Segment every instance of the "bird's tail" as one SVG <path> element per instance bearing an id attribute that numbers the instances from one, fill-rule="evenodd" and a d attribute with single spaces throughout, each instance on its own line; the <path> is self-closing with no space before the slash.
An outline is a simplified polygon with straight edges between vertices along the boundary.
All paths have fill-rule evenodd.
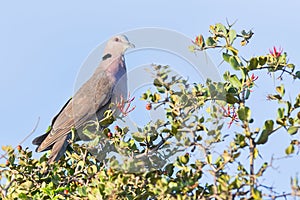
<path id="1" fill-rule="evenodd" d="M 51 130 L 51 128 L 47 128 L 49 129 L 42 135 L 35 138 L 32 142 L 33 145 L 38 145 L 35 151 L 37 152 L 41 152 L 39 151 L 38 150 L 38 149 L 41 144 L 45 139 L 47 137 Z M 44 151 L 49 150 L 53 147 L 49 146 L 48 148 L 44 149 L 42 150 Z"/>
<path id="2" fill-rule="evenodd" d="M 42 143 L 49 133 L 48 132 L 44 134 L 35 138 L 32 142 L 33 145 L 40 145 Z"/>
<path id="3" fill-rule="evenodd" d="M 48 164 L 53 163 L 51 162 L 57 161 L 63 156 L 66 150 L 68 145 L 69 145 L 69 141 L 72 137 L 71 133 L 69 133 L 64 136 L 52 146 L 51 153 L 49 157 Z"/>

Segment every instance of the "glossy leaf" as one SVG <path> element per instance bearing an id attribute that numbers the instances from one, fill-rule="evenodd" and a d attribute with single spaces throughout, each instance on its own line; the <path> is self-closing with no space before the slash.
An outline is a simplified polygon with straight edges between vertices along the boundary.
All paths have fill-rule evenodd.
<path id="1" fill-rule="evenodd" d="M 229 43 L 232 44 L 236 38 L 237 35 L 235 30 L 233 29 L 231 29 L 228 34 L 229 38 Z"/>
<path id="2" fill-rule="evenodd" d="M 292 152 L 293 154 L 295 150 L 294 145 L 290 144 L 285 150 L 285 153 L 288 155 L 292 154 Z"/>
<path id="3" fill-rule="evenodd" d="M 261 66 L 265 65 L 265 64 L 267 61 L 267 57 L 265 56 L 260 56 L 258 59 L 259 65 Z"/>
<path id="4" fill-rule="evenodd" d="M 238 59 L 239 60 L 236 56 L 232 56 L 229 58 L 229 62 L 233 69 L 235 70 L 239 70 L 240 66 Z"/>
<path id="5" fill-rule="evenodd" d="M 285 92 L 284 86 L 282 84 L 281 86 L 277 86 L 276 89 L 277 92 L 282 96 L 284 96 Z"/>
<path id="6" fill-rule="evenodd" d="M 243 121 L 249 121 L 251 118 L 251 109 L 250 111 L 249 107 L 240 107 L 242 108 L 238 109 L 238 111 L 237 111 L 239 119 Z"/>
<path id="7" fill-rule="evenodd" d="M 257 68 L 259 63 L 256 57 L 252 57 L 254 58 L 251 58 L 249 64 L 247 68 L 250 70 L 252 70 Z"/>
<path id="8" fill-rule="evenodd" d="M 264 144 L 268 141 L 269 133 L 267 130 L 263 130 L 259 138 L 256 142 L 256 144 Z"/>
<path id="9" fill-rule="evenodd" d="M 294 126 L 290 126 L 287 131 L 289 134 L 293 135 L 297 133 L 298 131 L 298 127 Z"/>
<path id="10" fill-rule="evenodd" d="M 215 46 L 216 45 L 216 41 L 211 37 L 208 37 L 206 41 L 206 45 L 209 46 Z"/>
<path id="11" fill-rule="evenodd" d="M 231 55 L 227 53 L 223 53 L 223 55 L 222 53 L 224 61 L 228 62 L 229 64 L 229 60 L 231 56 Z"/>
<path id="12" fill-rule="evenodd" d="M 234 74 L 235 75 L 231 75 L 229 79 L 229 81 L 232 85 L 238 89 L 240 89 L 242 86 L 242 84 L 238 77 Z"/>

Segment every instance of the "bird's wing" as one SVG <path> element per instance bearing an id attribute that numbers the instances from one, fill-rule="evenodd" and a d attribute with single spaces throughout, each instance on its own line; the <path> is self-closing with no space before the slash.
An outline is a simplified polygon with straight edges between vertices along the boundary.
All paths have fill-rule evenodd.
<path id="1" fill-rule="evenodd" d="M 54 143 L 52 149 L 50 157 L 49 155 L 48 163 L 52 163 L 53 161 L 57 161 L 64 153 L 65 152 L 71 138 L 71 133 L 68 133 L 60 138 L 59 140 Z"/>
<path id="2" fill-rule="evenodd" d="M 78 128 L 82 126 L 86 121 L 91 119 L 96 113 L 98 109 L 104 107 L 110 100 L 113 88 L 113 84 L 109 81 L 110 77 L 104 73 L 96 75 L 98 77 L 91 77 L 79 90 L 71 100 L 69 100 L 61 110 L 58 115 L 55 116 L 52 121 L 51 130 L 47 135 L 47 133 L 34 140 L 34 144 L 38 144 L 37 141 L 42 140 L 37 150 L 39 152 L 47 150 L 55 143 L 64 138 L 70 132 L 72 128 Z"/>
<path id="3" fill-rule="evenodd" d="M 71 115 L 72 113 L 72 99 L 71 99 L 66 102 L 66 103 L 62 108 L 58 114 L 52 119 L 51 128 L 44 134 L 38 137 L 33 140 L 33 144 L 38 145 L 39 145 L 36 150 L 38 152 L 49 150 L 56 141 L 60 139 L 63 136 L 70 132 L 70 130 L 72 127 L 73 121 L 74 121 Z M 59 124 L 61 128 L 56 128 L 58 124 Z M 67 127 L 71 127 L 69 128 L 67 130 Z"/>

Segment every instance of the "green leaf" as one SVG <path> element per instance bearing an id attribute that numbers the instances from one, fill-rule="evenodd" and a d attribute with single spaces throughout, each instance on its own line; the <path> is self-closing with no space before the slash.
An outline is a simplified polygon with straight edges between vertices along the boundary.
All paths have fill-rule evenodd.
<path id="1" fill-rule="evenodd" d="M 253 156 L 255 160 L 259 155 L 259 152 L 258 148 L 254 148 L 253 151 Z"/>
<path id="2" fill-rule="evenodd" d="M 289 63 L 291 64 L 287 64 L 286 66 L 291 69 L 292 69 L 292 72 L 294 70 L 295 66 L 296 65 Z"/>
<path id="3" fill-rule="evenodd" d="M 252 189 L 252 195 L 254 196 L 252 196 L 254 200 L 261 200 L 262 198 L 262 196 L 261 191 L 260 191 L 255 188 Z"/>
<path id="4" fill-rule="evenodd" d="M 157 77 L 155 80 L 154 78 L 153 85 L 157 87 L 160 87 L 164 84 L 160 81 L 162 80 L 159 80 Z"/>
<path id="5" fill-rule="evenodd" d="M 47 130 L 44 132 L 49 132 L 52 128 L 52 126 L 48 126 Z"/>
<path id="6" fill-rule="evenodd" d="M 228 34 L 229 38 L 229 43 L 232 44 L 234 40 L 235 40 L 237 35 L 235 30 L 231 29 Z"/>
<path id="7" fill-rule="evenodd" d="M 297 133 L 298 129 L 298 127 L 292 126 L 290 126 L 287 131 L 289 134 L 293 135 Z"/>
<path id="8" fill-rule="evenodd" d="M 26 194 L 22 193 L 21 192 L 18 196 L 19 199 L 28 199 L 28 196 Z"/>
<path id="9" fill-rule="evenodd" d="M 208 37 L 206 41 L 207 46 L 215 46 L 216 45 L 216 41 L 211 37 Z"/>
<path id="10" fill-rule="evenodd" d="M 147 93 L 143 93 L 140 99 L 142 100 L 146 100 L 148 97 Z"/>
<path id="11" fill-rule="evenodd" d="M 132 137 L 138 142 L 143 142 L 145 139 L 145 135 L 139 132 L 136 132 L 132 134 Z"/>
<path id="12" fill-rule="evenodd" d="M 290 144 L 285 150 L 285 153 L 288 155 L 294 153 L 294 149 L 295 151 L 294 145 Z"/>
<path id="13" fill-rule="evenodd" d="M 249 107 L 242 107 L 237 111 L 239 119 L 243 121 L 250 121 L 251 117 L 251 109 L 250 111 Z"/>
<path id="14" fill-rule="evenodd" d="M 268 140 L 269 132 L 265 130 L 263 130 L 259 138 L 256 143 L 257 144 L 265 144 Z"/>
<path id="15" fill-rule="evenodd" d="M 252 59 L 251 57 L 249 64 L 247 68 L 250 70 L 256 69 L 258 66 L 258 62 L 257 58 L 253 57 Z"/>
<path id="16" fill-rule="evenodd" d="M 157 103 L 161 98 L 160 94 L 156 93 L 154 93 L 151 100 L 153 100 L 151 101 Z"/>
<path id="17" fill-rule="evenodd" d="M 298 96 L 296 98 L 294 106 L 296 108 L 300 107 L 300 94 L 298 94 Z"/>
<path id="18" fill-rule="evenodd" d="M 195 46 L 191 45 L 189 46 L 188 47 L 189 51 L 193 53 L 195 52 L 196 48 Z"/>
<path id="19" fill-rule="evenodd" d="M 235 75 L 231 75 L 229 79 L 229 81 L 232 85 L 238 89 L 241 89 L 242 85 L 242 84 L 237 76 L 234 74 Z"/>
<path id="20" fill-rule="evenodd" d="M 209 164 L 211 164 L 212 160 L 212 155 L 210 154 L 206 156 L 206 162 Z"/>
<path id="21" fill-rule="evenodd" d="M 274 121 L 272 120 L 266 120 L 261 134 L 260 135 L 260 136 L 256 143 L 259 144 L 265 144 L 268 140 L 269 135 L 273 132 L 274 125 Z"/>
<path id="22" fill-rule="evenodd" d="M 300 71 L 298 71 L 295 73 L 296 77 L 296 78 L 300 79 Z"/>
<path id="23" fill-rule="evenodd" d="M 180 162 L 185 165 L 186 164 L 189 162 L 189 155 L 187 154 L 184 155 L 179 157 Z"/>
<path id="24" fill-rule="evenodd" d="M 168 185 L 170 189 L 173 189 L 178 187 L 178 183 L 177 182 L 173 182 L 173 181 L 168 184 Z"/>
<path id="25" fill-rule="evenodd" d="M 281 85 L 276 87 L 276 91 L 282 96 L 284 96 L 285 92 L 284 85 Z"/>
<path id="26" fill-rule="evenodd" d="M 174 171 L 174 167 L 173 163 L 168 164 L 165 168 L 166 173 L 167 172 L 169 176 L 173 176 L 172 175 Z"/>
<path id="27" fill-rule="evenodd" d="M 223 77 L 225 81 L 229 81 L 230 76 L 230 72 L 228 71 L 226 71 L 223 75 Z"/>
<path id="28" fill-rule="evenodd" d="M 240 42 L 241 46 L 245 46 L 247 44 L 247 40 L 244 39 Z"/>
<path id="29" fill-rule="evenodd" d="M 29 180 L 26 181 L 19 186 L 19 187 L 23 187 L 22 188 L 30 190 L 33 186 L 33 182 Z"/>
<path id="30" fill-rule="evenodd" d="M 87 187 L 85 186 L 80 187 L 76 188 L 78 189 L 78 193 L 82 196 L 87 196 Z"/>
<path id="31" fill-rule="evenodd" d="M 251 90 L 247 89 L 246 92 L 245 99 L 247 100 L 249 97 L 251 93 Z"/>
<path id="32" fill-rule="evenodd" d="M 266 120 L 265 122 L 264 129 L 271 131 L 273 131 L 274 121 L 272 120 Z"/>
<path id="33" fill-rule="evenodd" d="M 278 109 L 277 113 L 279 118 L 283 118 L 284 116 L 285 108 L 278 108 Z"/>
<path id="34" fill-rule="evenodd" d="M 95 165 L 90 166 L 88 167 L 87 171 L 89 174 L 93 174 L 97 173 L 98 169 L 97 171 L 97 166 Z"/>
<path id="35" fill-rule="evenodd" d="M 226 102 L 230 104 L 238 103 L 240 101 L 231 93 L 227 93 L 226 96 Z"/>
<path id="36" fill-rule="evenodd" d="M 239 60 L 237 56 L 232 56 L 229 58 L 229 62 L 233 69 L 235 70 L 239 70 L 240 66 L 239 62 L 237 61 Z"/>
<path id="37" fill-rule="evenodd" d="M 218 22 L 215 26 L 215 28 L 217 32 L 226 34 L 227 33 L 227 29 L 226 28 L 223 24 L 219 23 Z"/>
<path id="38" fill-rule="evenodd" d="M 230 54 L 222 52 L 224 53 L 222 54 L 223 56 L 224 61 L 228 62 L 229 64 L 229 60 L 231 56 Z"/>
<path id="39" fill-rule="evenodd" d="M 265 56 L 260 56 L 258 59 L 259 65 L 261 66 L 265 65 L 265 64 L 267 61 L 267 57 Z"/>
<path id="40" fill-rule="evenodd" d="M 286 122 L 285 118 L 281 119 L 282 118 L 277 118 L 276 121 L 277 124 L 284 126 L 286 126 Z"/>
<path id="41" fill-rule="evenodd" d="M 240 68 L 240 69 L 242 77 L 242 80 L 245 80 L 248 74 L 248 70 L 249 71 L 247 68 L 243 67 Z"/>
<path id="42" fill-rule="evenodd" d="M 237 88 L 233 87 L 230 87 L 227 92 L 230 93 L 237 95 L 238 95 L 238 91 Z"/>

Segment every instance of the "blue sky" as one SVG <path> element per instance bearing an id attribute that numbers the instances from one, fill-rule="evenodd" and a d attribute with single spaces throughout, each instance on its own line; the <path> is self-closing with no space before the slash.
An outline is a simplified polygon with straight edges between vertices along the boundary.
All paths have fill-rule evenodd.
<path id="1" fill-rule="evenodd" d="M 0 6 L 0 89 L 1 93 L 0 116 L 0 145 L 17 145 L 33 128 L 40 116 L 40 121 L 36 131 L 23 145 L 35 149 L 31 144 L 33 138 L 46 130 L 52 118 L 56 114 L 67 99 L 72 96 L 75 80 L 81 65 L 92 50 L 111 36 L 121 32 L 143 27 L 157 27 L 175 30 L 193 38 L 201 33 L 208 35 L 209 25 L 219 22 L 226 23 L 226 18 L 231 22 L 238 20 L 235 27 L 237 30 L 246 29 L 252 29 L 255 34 L 249 46 L 242 53 L 246 56 L 265 54 L 273 45 L 282 47 L 287 51 L 291 62 L 300 64 L 299 49 L 299 41 L 300 29 L 298 25 L 300 17 L 298 15 L 300 3 L 296 1 L 239 1 L 187 1 L 178 4 L 173 1 L 168 2 L 156 0 L 145 2 L 136 0 L 128 1 L 90 1 L 86 3 L 79 1 L 54 1 L 44 2 L 27 0 L 18 2 L 1 1 Z M 275 170 L 268 174 L 271 178 L 275 172 L 274 185 L 285 176 L 286 185 L 289 185 L 289 177 L 295 174 L 297 160 L 290 163 L 283 162 L 279 170 Z M 267 146 L 271 152 L 280 146 L 289 143 L 279 139 L 285 134 L 277 134 L 280 136 L 274 136 L 276 146 Z M 217 66 L 220 61 L 217 51 L 208 51 L 209 56 Z M 270 93 L 269 89 L 272 85 L 272 80 L 269 87 L 261 87 L 261 94 L 265 95 Z M 257 101 L 264 102 L 264 96 L 259 96 Z M 267 112 L 257 113 L 264 116 Z M 281 189 L 286 189 L 280 183 Z M 267 109 L 263 105 L 261 109 Z M 299 92 L 298 86 L 295 91 Z"/>

